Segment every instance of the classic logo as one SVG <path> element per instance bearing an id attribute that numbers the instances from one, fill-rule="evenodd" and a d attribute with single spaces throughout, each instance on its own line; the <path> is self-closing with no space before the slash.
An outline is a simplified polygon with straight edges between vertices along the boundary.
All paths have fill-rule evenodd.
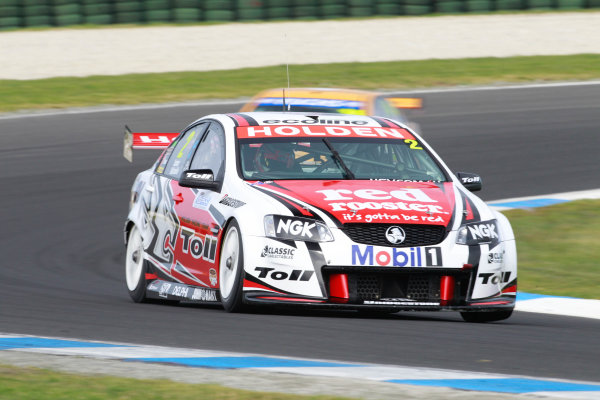
<path id="1" fill-rule="evenodd" d="M 504 259 L 504 257 L 503 253 L 489 253 L 488 256 L 488 262 L 489 264 L 496 263 L 502 263 Z"/>
<path id="2" fill-rule="evenodd" d="M 389 243 L 393 244 L 397 244 L 405 242 L 406 236 L 405 232 L 401 227 L 397 226 L 391 226 L 386 230 L 385 235 L 386 238 Z"/>
<path id="3" fill-rule="evenodd" d="M 261 257 L 277 258 L 288 259 L 292 259 L 294 256 L 295 249 L 290 248 L 274 247 L 266 245 L 263 249 L 261 253 Z"/>

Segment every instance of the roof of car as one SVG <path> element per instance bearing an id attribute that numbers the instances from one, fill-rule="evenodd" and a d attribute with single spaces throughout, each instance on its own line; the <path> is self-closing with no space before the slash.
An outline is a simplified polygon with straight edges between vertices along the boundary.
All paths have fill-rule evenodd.
<path id="1" fill-rule="evenodd" d="M 201 119 L 212 118 L 230 120 L 236 127 L 251 126 L 286 125 L 297 126 L 316 125 L 382 127 L 399 127 L 406 128 L 402 123 L 385 118 L 369 116 L 329 113 L 297 112 L 286 112 L 261 111 L 257 112 L 243 112 L 224 114 L 210 115 Z"/>

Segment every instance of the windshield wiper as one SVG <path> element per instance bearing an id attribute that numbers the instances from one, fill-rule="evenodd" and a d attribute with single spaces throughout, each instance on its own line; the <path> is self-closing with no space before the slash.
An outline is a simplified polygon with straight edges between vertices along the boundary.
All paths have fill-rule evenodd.
<path id="1" fill-rule="evenodd" d="M 354 174 L 350 170 L 345 164 L 337 151 L 333 147 L 327 138 L 323 138 L 323 141 L 332 154 L 334 159 L 335 159 L 342 168 L 344 170 L 346 177 L 346 179 L 349 179 L 354 180 L 355 178 Z"/>

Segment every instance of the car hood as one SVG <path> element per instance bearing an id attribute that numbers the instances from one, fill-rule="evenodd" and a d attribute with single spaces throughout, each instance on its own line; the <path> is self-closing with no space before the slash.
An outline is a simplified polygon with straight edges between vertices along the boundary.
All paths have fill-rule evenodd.
<path id="1" fill-rule="evenodd" d="M 455 188 L 452 182 L 441 183 L 367 180 L 337 180 L 333 181 L 301 180 L 282 180 L 265 183 L 256 183 L 252 185 L 280 202 L 298 216 L 315 216 L 312 208 L 316 208 L 335 220 L 336 224 L 357 223 L 391 223 L 441 225 L 448 226 L 454 213 L 455 203 Z"/>

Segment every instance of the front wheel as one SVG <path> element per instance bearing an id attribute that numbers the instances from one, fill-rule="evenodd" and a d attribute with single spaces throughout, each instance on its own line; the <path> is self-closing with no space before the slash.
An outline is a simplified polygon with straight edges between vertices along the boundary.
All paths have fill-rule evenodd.
<path id="1" fill-rule="evenodd" d="M 143 256 L 144 252 L 142 238 L 140 232 L 134 224 L 130 232 L 126 250 L 125 271 L 126 282 L 129 294 L 134 302 L 138 303 L 147 301 L 146 292 L 146 284 L 145 275 L 147 271 L 147 266 Z"/>
<path id="2" fill-rule="evenodd" d="M 227 312 L 240 312 L 243 308 L 243 279 L 244 275 L 243 268 L 243 251 L 241 235 L 239 226 L 235 220 L 232 220 L 225 233 L 221 249 L 219 267 L 219 288 L 222 305 Z"/>
<path id="3" fill-rule="evenodd" d="M 481 323 L 497 321 L 508 319 L 512 315 L 513 309 L 509 310 L 498 311 L 486 312 L 461 312 L 461 315 L 464 321 L 468 322 L 477 323 Z"/>

